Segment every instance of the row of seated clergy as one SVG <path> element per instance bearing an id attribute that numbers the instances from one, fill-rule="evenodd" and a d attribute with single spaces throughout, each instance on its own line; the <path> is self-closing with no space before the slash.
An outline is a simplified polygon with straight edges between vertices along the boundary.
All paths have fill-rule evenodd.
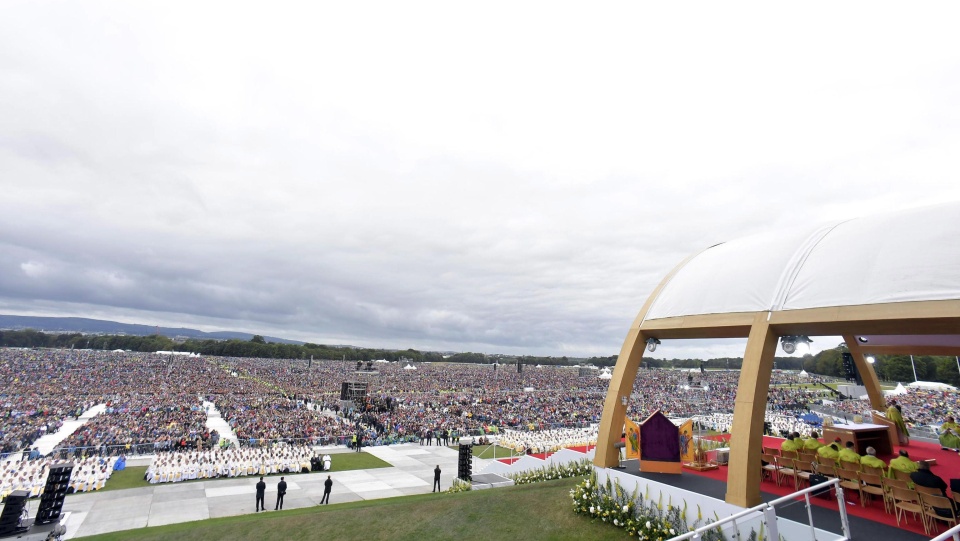
<path id="1" fill-rule="evenodd" d="M 159 454 L 147 469 L 144 478 L 151 483 L 164 483 L 223 477 L 240 477 L 244 476 L 317 471 L 315 468 L 319 465 L 326 470 L 330 469 L 331 460 L 329 455 L 319 456 L 306 446 L 277 448 L 269 451 L 265 450 L 233 449 L 225 451 L 211 451 L 182 453 L 176 452 Z"/>
<path id="2" fill-rule="evenodd" d="M 51 457 L 40 457 L 38 458 L 4 462 L 0 474 L 0 499 L 4 499 L 15 490 L 24 490 L 28 492 L 31 498 L 40 497 L 45 488 L 50 466 L 58 462 Z M 88 456 L 75 461 L 71 476 L 69 492 L 78 492 L 94 490 L 102 488 L 113 472 L 118 459 L 102 457 Z"/>
<path id="3" fill-rule="evenodd" d="M 813 432 L 808 440 L 801 440 L 800 436 L 796 433 L 789 435 L 781 445 L 781 452 L 816 450 L 817 454 L 824 459 L 834 460 L 839 464 L 843 462 L 860 464 L 884 470 L 888 477 L 894 477 L 894 471 L 898 470 L 907 473 L 917 472 L 918 464 L 909 458 L 907 451 L 900 449 L 899 456 L 891 460 L 889 466 L 876 456 L 876 450 L 872 447 L 866 448 L 867 454 L 863 456 L 856 453 L 854 443 L 850 440 L 841 448 L 841 439 L 837 437 L 831 445 L 822 445 L 817 438 L 817 433 Z"/>

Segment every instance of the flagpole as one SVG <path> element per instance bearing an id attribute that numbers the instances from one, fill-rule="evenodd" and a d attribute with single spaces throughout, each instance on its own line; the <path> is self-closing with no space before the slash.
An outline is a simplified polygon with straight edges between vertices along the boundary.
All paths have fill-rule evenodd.
<path id="1" fill-rule="evenodd" d="M 910 355 L 911 363 L 913 369 L 914 379 L 915 377 L 915 382 L 918 381 L 914 362 L 914 358 L 913 355 Z"/>

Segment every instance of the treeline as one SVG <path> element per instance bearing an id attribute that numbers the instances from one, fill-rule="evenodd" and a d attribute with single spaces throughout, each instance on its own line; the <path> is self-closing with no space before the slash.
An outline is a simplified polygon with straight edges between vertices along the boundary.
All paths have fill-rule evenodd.
<path id="1" fill-rule="evenodd" d="M 50 334 L 29 330 L 0 331 L 0 346 L 5 347 L 88 349 L 109 351 L 119 349 L 138 352 L 179 351 L 211 356 L 289 359 L 300 359 L 366 361 L 381 359 L 392 361 L 406 359 L 416 362 L 438 362 L 443 360 L 442 354 L 434 352 L 422 352 L 412 349 L 395 351 L 391 350 L 329 346 L 309 343 L 302 345 L 266 342 L 261 336 L 255 336 L 250 340 L 200 340 L 192 339 L 177 343 L 166 336 L 158 335 L 143 336 L 83 335 L 78 333 L 64 334 Z"/>
<path id="2" fill-rule="evenodd" d="M 262 358 L 367 361 L 382 359 L 389 361 L 481 363 L 497 362 L 507 365 L 521 363 L 528 366 L 589 364 L 601 367 L 614 367 L 618 356 L 573 359 L 566 357 L 488 355 L 470 352 L 454 354 L 446 358 L 439 352 L 425 352 L 412 349 L 396 350 L 331 346 L 307 343 L 302 345 L 267 342 L 258 335 L 249 340 L 191 340 L 176 342 L 163 335 L 131 336 L 64 334 L 50 334 L 29 330 L 0 331 L 0 347 L 50 348 L 112 350 L 118 349 L 141 352 L 178 351 L 214 356 Z M 915 356 L 913 366 L 908 355 L 876 356 L 875 371 L 883 382 L 914 382 L 914 365 L 918 380 L 943 382 L 960 387 L 960 368 L 955 357 Z M 833 377 L 845 378 L 842 358 L 845 348 L 834 348 L 801 357 L 775 357 L 775 368 L 782 370 L 805 370 L 809 373 Z M 706 359 L 643 359 L 644 368 L 665 368 L 714 370 L 719 369 L 739 370 L 742 365 L 742 357 Z"/>
<path id="3" fill-rule="evenodd" d="M 913 364 L 909 355 L 877 355 L 874 370 L 881 381 L 909 383 L 915 381 L 914 374 L 914 366 L 916 370 L 916 380 L 925 381 L 942 382 L 960 387 L 960 369 L 955 356 L 913 356 Z M 817 355 L 803 357 L 803 367 L 807 372 L 836 377 L 845 377 L 842 355 L 847 349 L 841 348 L 820 351 Z"/>

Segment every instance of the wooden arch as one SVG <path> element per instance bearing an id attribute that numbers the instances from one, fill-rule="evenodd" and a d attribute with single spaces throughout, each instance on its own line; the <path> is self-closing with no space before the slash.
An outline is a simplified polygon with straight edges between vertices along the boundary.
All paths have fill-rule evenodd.
<path id="1" fill-rule="evenodd" d="M 885 405 L 878 380 L 872 365 L 865 361 L 865 353 L 903 352 L 908 347 L 916 354 L 960 355 L 960 300 L 906 302 L 791 310 L 683 316 L 647 320 L 647 312 L 661 290 L 687 261 L 672 271 L 651 294 L 631 326 L 621 350 L 605 400 L 596 449 L 595 466 L 612 467 L 619 465 L 618 449 L 614 446 L 620 439 L 627 407 L 625 398 L 631 395 L 646 344 L 646 339 L 748 338 L 735 401 L 726 501 L 735 505 L 750 507 L 760 504 L 760 484 L 763 423 L 775 350 L 780 336 L 791 335 L 822 336 L 843 336 L 861 374 L 873 409 L 884 410 Z M 909 336 L 914 338 L 910 346 L 871 345 L 872 339 L 863 345 L 858 337 Z M 936 345 L 924 346 L 925 337 L 935 337 Z"/>

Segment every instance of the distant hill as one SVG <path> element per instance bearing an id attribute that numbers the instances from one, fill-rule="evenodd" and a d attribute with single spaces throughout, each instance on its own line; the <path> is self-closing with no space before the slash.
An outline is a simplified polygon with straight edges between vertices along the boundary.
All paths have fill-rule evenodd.
<path id="1" fill-rule="evenodd" d="M 161 327 L 146 325 L 121 323 L 112 321 L 72 317 L 44 317 L 5 315 L 0 315 L 0 330 L 15 330 L 32 329 L 49 333 L 73 333 L 94 334 L 146 336 L 158 334 L 171 338 L 182 337 L 196 339 L 228 340 L 233 339 L 248 340 L 255 335 L 248 333 L 226 331 L 218 332 L 206 332 L 194 329 Z M 263 336 L 267 342 L 272 342 L 301 345 L 303 342 L 268 336 Z"/>

